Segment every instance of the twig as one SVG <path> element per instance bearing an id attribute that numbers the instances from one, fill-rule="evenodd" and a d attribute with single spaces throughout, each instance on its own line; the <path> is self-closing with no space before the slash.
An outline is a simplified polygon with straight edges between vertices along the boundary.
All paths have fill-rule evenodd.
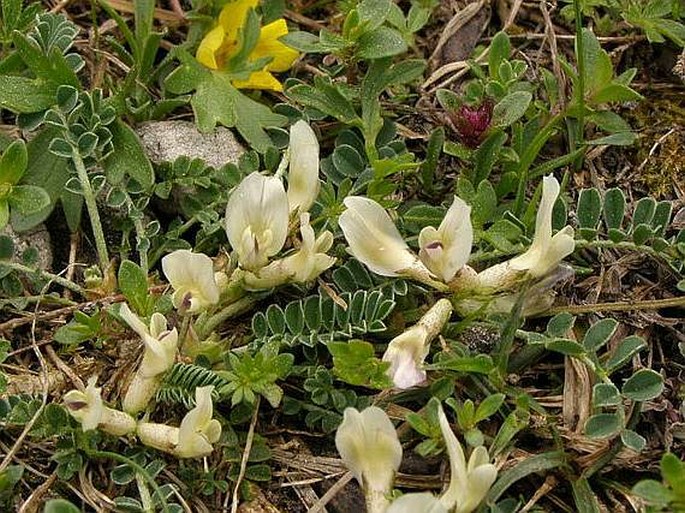
<path id="1" fill-rule="evenodd" d="M 11 331 L 26 324 L 33 322 L 34 320 L 45 321 L 61 317 L 77 310 L 84 310 L 101 304 L 116 303 L 124 301 L 125 297 L 121 294 L 116 294 L 99 298 L 95 300 L 42 313 L 36 313 L 32 316 L 28 317 L 13 319 L 4 323 L 0 324 L 0 332 L 4 332 Z M 148 293 L 154 293 L 161 292 L 168 288 L 168 285 L 159 285 L 148 288 Z"/>
<path id="2" fill-rule="evenodd" d="M 231 513 L 237 513 L 239 502 L 239 492 L 240 486 L 244 478 L 254 438 L 255 427 L 257 423 L 260 403 L 260 396 L 257 396 L 253 416 L 249 428 L 246 440 L 246 444 L 241 461 L 239 472 L 235 485 L 232 496 Z M 225 504 L 224 509 L 227 509 Z"/>
<path id="3" fill-rule="evenodd" d="M 345 487 L 353 478 L 352 472 L 347 471 L 321 498 L 321 499 L 310 508 L 307 513 L 320 513 L 323 509 L 333 497 Z"/>
<path id="4" fill-rule="evenodd" d="M 588 313 L 614 311 L 651 310 L 673 307 L 685 306 L 685 295 L 680 297 L 652 300 L 643 300 L 599 303 L 576 305 L 570 305 L 554 307 L 544 312 L 544 316 L 551 316 L 560 313 L 581 314 Z"/>
<path id="5" fill-rule="evenodd" d="M 3 266 L 7 267 L 13 270 L 27 274 L 38 274 L 62 286 L 75 292 L 84 297 L 85 297 L 87 291 L 75 283 L 62 277 L 41 269 L 34 269 L 16 262 L 4 262 Z"/>

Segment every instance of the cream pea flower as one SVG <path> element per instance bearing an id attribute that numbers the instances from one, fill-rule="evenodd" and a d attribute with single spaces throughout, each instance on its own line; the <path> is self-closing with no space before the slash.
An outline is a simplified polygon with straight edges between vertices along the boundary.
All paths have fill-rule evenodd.
<path id="1" fill-rule="evenodd" d="M 308 283 L 314 280 L 323 272 L 329 268 L 335 263 L 336 259 L 326 254 L 333 244 L 333 235 L 326 230 L 316 238 L 314 231 L 309 223 L 309 213 L 302 213 L 300 217 L 301 244 L 299 249 L 292 254 L 272 262 L 254 273 L 246 272 L 243 277 L 244 284 L 248 289 L 257 290 L 263 290 L 273 288 L 288 283 Z"/>
<path id="2" fill-rule="evenodd" d="M 448 290 L 445 285 L 437 281 L 428 269 L 409 248 L 388 214 L 377 202 L 368 198 L 357 196 L 349 196 L 344 199 L 344 204 L 347 208 L 339 217 L 338 223 L 349 245 L 349 252 L 373 272 L 382 276 L 394 277 L 401 276 L 411 278 L 431 286 L 439 290 Z"/>
<path id="3" fill-rule="evenodd" d="M 101 396 L 101 388 L 96 387 L 97 376 L 92 376 L 88 381 L 85 391 L 72 390 L 66 393 L 63 399 L 64 406 L 73 418 L 80 422 L 84 432 L 95 429 L 99 429 L 115 436 L 122 436 L 134 432 L 136 428 L 135 420 L 128 414 L 105 406 Z"/>
<path id="4" fill-rule="evenodd" d="M 162 258 L 162 270 L 174 289 L 173 304 L 177 309 L 183 307 L 191 314 L 205 309 L 210 306 L 218 303 L 220 292 L 215 277 L 212 260 L 206 255 L 199 253 L 194 253 L 188 250 L 177 250 Z"/>
<path id="5" fill-rule="evenodd" d="M 421 230 L 418 239 L 420 249 L 419 256 L 428 269 L 445 283 L 449 283 L 468 261 L 473 240 L 473 230 L 470 218 L 471 207 L 455 195 L 453 202 L 437 230 L 431 226 L 426 227 Z"/>
<path id="6" fill-rule="evenodd" d="M 163 315 L 157 312 L 152 315 L 149 327 L 144 324 L 129 308 L 127 304 L 123 302 L 119 313 L 125 321 L 141 338 L 144 344 L 143 359 L 132 380 L 123 401 L 123 409 L 130 414 L 135 414 L 145 409 L 159 387 L 163 374 L 174 365 L 178 343 L 178 333 L 175 327 L 170 331 L 167 326 L 167 322 Z"/>
<path id="7" fill-rule="evenodd" d="M 486 449 L 482 446 L 475 448 L 471 455 L 467 464 L 463 449 L 449 425 L 441 404 L 438 409 L 438 419 L 450 461 L 450 483 L 448 488 L 439 500 L 447 510 L 456 513 L 470 513 L 475 510 L 485 497 L 490 488 L 497 478 L 497 468 L 489 462 L 489 457 Z"/>
<path id="8" fill-rule="evenodd" d="M 563 259 L 574 251 L 575 245 L 572 227 L 566 226 L 552 237 L 552 216 L 553 208 L 560 191 L 559 182 L 552 176 L 543 177 L 542 196 L 537 214 L 535 235 L 531 246 L 526 252 L 508 261 L 486 269 L 478 274 L 477 279 L 479 292 L 486 294 L 509 289 L 520 280 L 527 277 L 539 279 L 554 271 Z"/>
<path id="9" fill-rule="evenodd" d="M 419 322 L 392 340 L 387 347 L 382 359 L 391 363 L 388 373 L 396 388 L 405 389 L 419 384 L 426 380 L 426 374 L 422 367 L 424 361 L 429 352 L 431 340 L 438 335 L 448 320 L 452 312 L 452 306 L 449 300 L 441 299 L 426 312 Z"/>
<path id="10" fill-rule="evenodd" d="M 392 489 L 395 474 L 402 460 L 402 449 L 395 428 L 385 412 L 378 407 L 372 406 L 360 412 L 354 408 L 349 407 L 345 409 L 342 423 L 338 428 L 335 439 L 336 447 L 343 461 L 361 485 L 366 499 L 367 513 L 385 513 L 389 503 L 386 497 Z"/>
<path id="11" fill-rule="evenodd" d="M 566 226 L 552 237 L 552 215 L 554 206 L 560 191 L 560 185 L 554 176 L 550 175 L 543 178 L 542 195 L 536 218 L 536 228 L 532 246 L 523 254 L 510 260 L 511 267 L 516 270 L 525 271 L 533 278 L 542 277 L 555 268 L 563 259 L 574 251 L 575 243 L 573 236 L 574 232 L 572 227 Z"/>
<path id="12" fill-rule="evenodd" d="M 229 198 L 226 210 L 226 231 L 230 245 L 237 253 L 240 266 L 245 269 L 254 271 L 267 265 L 269 257 L 273 256 L 279 252 L 285 243 L 288 231 L 288 218 L 289 212 L 287 195 L 280 179 L 276 177 L 268 177 L 254 172 L 241 181 Z"/>
<path id="13" fill-rule="evenodd" d="M 287 194 L 290 212 L 294 212 L 298 208 L 300 213 L 307 212 L 316 199 L 320 190 L 319 173 L 319 144 L 313 129 L 304 121 L 299 119 L 290 129 L 288 185 Z"/>
<path id="14" fill-rule="evenodd" d="M 219 440 L 221 433 L 221 425 L 218 420 L 212 418 L 213 414 L 213 408 L 211 396 L 213 385 L 203 387 L 197 387 L 195 392 L 196 406 L 186 414 L 181 423 L 180 428 L 159 424 L 144 422 L 139 423 L 137 427 L 137 434 L 142 443 L 162 451 L 170 453 L 180 458 L 195 458 L 209 455 L 213 450 L 213 444 Z"/>

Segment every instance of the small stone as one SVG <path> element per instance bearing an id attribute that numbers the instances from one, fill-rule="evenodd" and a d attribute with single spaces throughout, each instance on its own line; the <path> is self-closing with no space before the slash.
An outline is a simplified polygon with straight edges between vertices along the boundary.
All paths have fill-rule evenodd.
<path id="1" fill-rule="evenodd" d="M 179 156 L 185 156 L 191 159 L 200 158 L 208 165 L 218 169 L 228 163 L 237 163 L 240 157 L 246 150 L 229 129 L 222 127 L 218 127 L 210 133 L 203 133 L 198 130 L 194 123 L 181 120 L 173 121 L 158 121 L 145 123 L 139 126 L 136 130 L 151 161 L 156 164 L 175 161 Z"/>

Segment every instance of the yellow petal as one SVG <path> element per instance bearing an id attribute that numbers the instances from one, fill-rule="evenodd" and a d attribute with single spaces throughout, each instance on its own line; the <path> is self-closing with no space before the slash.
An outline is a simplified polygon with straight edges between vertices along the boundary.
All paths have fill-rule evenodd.
<path id="1" fill-rule="evenodd" d="M 217 61 L 217 57 L 225 39 L 225 32 L 223 27 L 219 25 L 206 34 L 199 46 L 196 53 L 197 60 L 203 65 L 212 69 L 218 69 L 219 65 Z"/>
<path id="2" fill-rule="evenodd" d="M 238 31 L 243 27 L 248 10 L 257 6 L 259 0 L 235 0 L 226 4 L 221 11 L 219 18 L 219 24 L 222 26 L 228 40 L 233 41 L 237 41 Z"/>
<path id="3" fill-rule="evenodd" d="M 250 60 L 254 60 L 261 57 L 272 57 L 273 60 L 268 63 L 265 68 L 268 71 L 282 72 L 288 70 L 299 56 L 298 52 L 277 40 L 288 33 L 287 25 L 284 19 L 279 19 L 261 28 L 259 40 L 250 55 Z"/>
<path id="4" fill-rule="evenodd" d="M 235 80 L 232 82 L 235 87 L 239 89 L 256 89 L 271 90 L 279 92 L 283 90 L 282 84 L 268 71 L 256 71 L 251 74 L 248 80 Z"/>

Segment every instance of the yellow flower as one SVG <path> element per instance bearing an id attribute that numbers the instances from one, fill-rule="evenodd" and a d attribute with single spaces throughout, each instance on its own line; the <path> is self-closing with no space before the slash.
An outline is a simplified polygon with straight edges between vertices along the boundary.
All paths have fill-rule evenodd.
<path id="1" fill-rule="evenodd" d="M 286 22 L 281 18 L 261 28 L 259 39 L 256 45 L 248 57 L 250 61 L 265 57 L 273 58 L 262 70 L 253 72 L 247 80 L 234 80 L 233 85 L 238 88 L 264 89 L 282 91 L 282 85 L 270 72 L 282 72 L 288 70 L 299 55 L 297 51 L 288 47 L 277 40 L 288 33 Z M 258 0 L 236 0 L 225 5 L 220 14 L 217 26 L 207 33 L 201 42 L 196 54 L 197 61 L 212 69 L 221 69 L 232 54 L 238 50 L 238 35 L 244 24 L 249 9 L 256 7 Z"/>

